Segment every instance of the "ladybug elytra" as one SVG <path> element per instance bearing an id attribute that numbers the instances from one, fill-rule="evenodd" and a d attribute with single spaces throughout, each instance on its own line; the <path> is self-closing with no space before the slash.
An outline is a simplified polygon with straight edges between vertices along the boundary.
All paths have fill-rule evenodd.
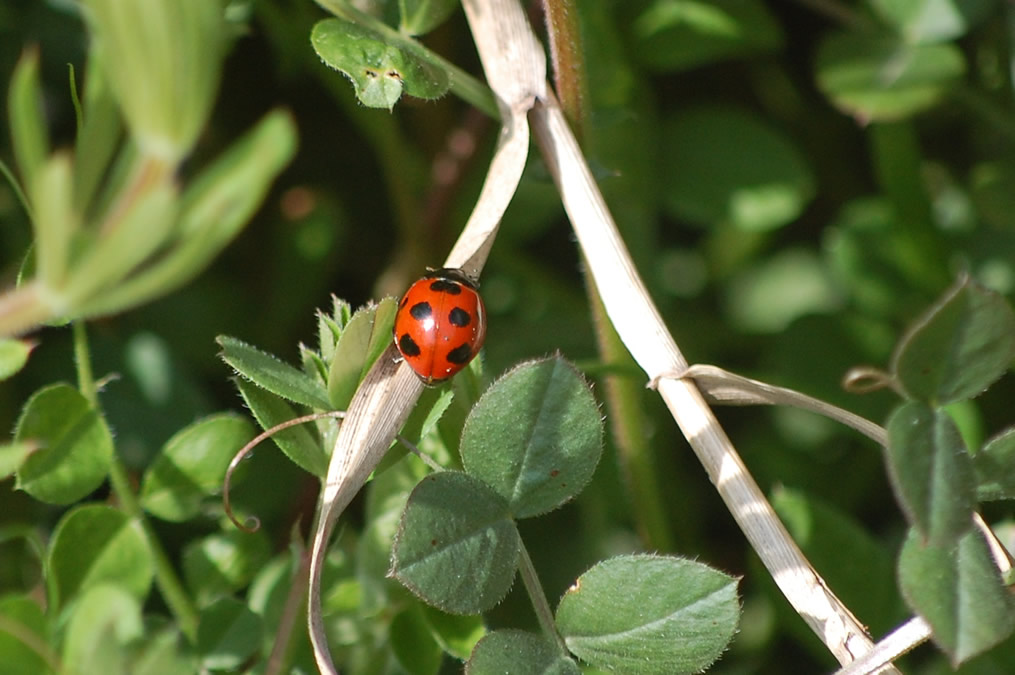
<path id="1" fill-rule="evenodd" d="M 485 308 L 475 282 L 459 269 L 444 268 L 429 273 L 411 285 L 399 303 L 394 325 L 394 342 L 401 355 L 426 385 L 433 385 L 448 379 L 467 365 L 475 356 L 483 344 L 486 328 Z"/>

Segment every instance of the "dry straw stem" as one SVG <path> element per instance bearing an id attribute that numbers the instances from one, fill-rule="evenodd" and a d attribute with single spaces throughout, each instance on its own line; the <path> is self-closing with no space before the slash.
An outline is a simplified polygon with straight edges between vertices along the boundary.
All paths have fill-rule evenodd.
<path id="1" fill-rule="evenodd" d="M 468 0 L 463 1 L 489 82 L 497 97 L 503 124 L 497 149 L 473 213 L 444 265 L 461 268 L 478 278 L 490 250 L 503 213 L 514 194 L 526 163 L 529 145 L 529 130 L 525 115 L 536 99 L 545 95 L 546 70 L 544 53 L 520 11 L 506 14 L 497 6 L 514 2 L 481 3 Z M 334 446 L 319 502 L 311 547 L 308 613 L 309 630 L 318 669 L 323 673 L 337 673 L 328 649 L 321 611 L 321 581 L 328 541 L 338 517 L 362 486 L 392 442 L 421 393 L 423 386 L 405 362 L 397 362 L 398 353 L 391 345 L 371 369 L 352 400 Z"/>

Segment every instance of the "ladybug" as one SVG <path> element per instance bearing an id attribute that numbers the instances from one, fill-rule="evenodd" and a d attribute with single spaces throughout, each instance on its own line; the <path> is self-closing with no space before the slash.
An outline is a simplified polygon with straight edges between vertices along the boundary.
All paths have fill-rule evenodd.
<path id="1" fill-rule="evenodd" d="M 400 301 L 395 319 L 393 332 L 395 345 L 402 356 L 424 383 L 429 386 L 447 380 L 467 365 L 477 354 L 485 339 L 486 325 L 485 308 L 476 283 L 459 269 L 445 268 L 432 271 L 412 284 Z"/>

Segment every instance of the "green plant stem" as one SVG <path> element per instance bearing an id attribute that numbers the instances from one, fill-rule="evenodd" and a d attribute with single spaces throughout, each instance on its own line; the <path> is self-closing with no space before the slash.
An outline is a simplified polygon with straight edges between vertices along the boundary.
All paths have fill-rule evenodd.
<path id="1" fill-rule="evenodd" d="M 160 542 L 145 516 L 136 497 L 127 472 L 115 453 L 110 464 L 110 483 L 123 511 L 139 523 L 154 560 L 156 582 L 167 605 L 178 621 L 181 630 L 192 642 L 196 641 L 198 620 L 198 614 L 183 586 Z M 85 321 L 76 321 L 72 323 L 73 330 L 74 352 L 79 388 L 83 396 L 98 410 L 99 404 L 92 368 Z"/>
<path id="2" fill-rule="evenodd" d="M 587 81 L 582 37 L 576 0 L 543 0 L 549 40 L 549 49 L 553 67 L 555 89 L 561 106 L 571 125 L 576 137 L 581 141 L 586 117 Z"/>
<path id="3" fill-rule="evenodd" d="M 546 635 L 558 648 L 563 655 L 570 656 L 563 639 L 556 629 L 552 610 L 550 606 L 524 543 L 520 541 L 519 564 L 519 571 L 540 625 Z"/>

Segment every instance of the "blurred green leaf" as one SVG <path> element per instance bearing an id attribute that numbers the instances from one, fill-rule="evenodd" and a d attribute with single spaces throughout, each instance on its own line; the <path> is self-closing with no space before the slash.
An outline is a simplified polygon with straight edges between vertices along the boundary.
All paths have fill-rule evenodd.
<path id="1" fill-rule="evenodd" d="M 221 358 L 241 375 L 257 385 L 287 400 L 323 410 L 331 410 L 327 393 L 322 384 L 302 372 L 271 355 L 232 337 L 226 336 L 218 336 L 217 341 L 222 348 Z"/>
<path id="2" fill-rule="evenodd" d="M 160 157 L 172 164 L 189 154 L 209 115 L 216 96 L 228 36 L 223 19 L 223 8 L 220 3 L 203 0 L 139 0 L 125 4 L 115 0 L 85 0 L 85 14 L 100 49 L 108 80 L 117 97 L 133 136 L 137 139 L 144 153 Z"/>
<path id="3" fill-rule="evenodd" d="M 568 648 L 583 661 L 595 667 L 626 672 L 667 675 L 702 672 L 721 655 L 736 632 L 740 613 L 736 579 L 695 561 L 650 555 L 628 555 L 603 561 L 582 574 L 561 600 L 556 612 L 556 624 Z"/>
<path id="4" fill-rule="evenodd" d="M 64 384 L 54 384 L 37 391 L 26 403 L 16 427 L 15 442 L 31 444 L 39 449 L 32 453 L 18 471 L 16 486 L 38 500 L 54 504 L 69 504 L 81 499 L 101 485 L 106 478 L 113 455 L 113 441 L 111 433 L 102 417 L 76 389 Z"/>
<path id="5" fill-rule="evenodd" d="M 0 381 L 7 379 L 17 373 L 24 367 L 35 344 L 31 341 L 8 338 L 0 338 Z"/>
<path id="6" fill-rule="evenodd" d="M 970 658 L 988 649 L 1010 635 L 1015 627 L 1015 601 L 1003 583 L 985 540 L 979 530 L 972 530 L 951 546 L 940 547 L 924 543 L 916 528 L 910 530 L 901 552 L 898 561 L 900 586 L 907 601 L 932 627 L 934 642 L 949 655 L 954 669 Z"/>
<path id="7" fill-rule="evenodd" d="M 461 4 L 456 0 L 399 0 L 400 18 L 400 31 L 407 35 L 422 35 L 429 32 L 444 22 Z"/>
<path id="8" fill-rule="evenodd" d="M 270 544 L 262 532 L 249 533 L 236 530 L 231 530 L 191 541 L 184 550 L 182 567 L 187 585 L 200 604 L 205 604 L 220 596 L 232 593 L 247 585 L 270 557 Z"/>
<path id="9" fill-rule="evenodd" d="M 144 634 L 140 600 L 110 579 L 105 583 L 88 588 L 74 605 L 68 622 L 62 655 L 65 664 L 73 664 L 72 669 L 74 673 L 128 673 L 128 646 Z"/>
<path id="10" fill-rule="evenodd" d="M 704 227 L 724 223 L 745 231 L 766 231 L 786 225 L 797 218 L 815 194 L 815 180 L 807 163 L 790 139 L 745 111 L 729 107 L 706 106 L 693 108 L 671 118 L 663 128 L 663 164 L 660 175 L 664 206 L 674 218 L 689 220 Z"/>
<path id="11" fill-rule="evenodd" d="M 54 665 L 55 658 L 48 662 L 45 653 L 41 653 L 32 643 L 44 646 L 47 642 L 47 620 L 37 600 L 25 596 L 9 594 L 0 597 L 0 620 L 7 626 L 7 630 L 0 630 L 0 660 L 5 675 L 48 675 L 56 671 L 47 666 Z"/>
<path id="12" fill-rule="evenodd" d="M 915 45 L 904 42 L 894 36 L 853 32 L 832 35 L 823 39 L 817 55 L 816 70 L 818 85 L 837 107 L 864 122 L 904 118 L 927 109 L 937 103 L 965 73 L 965 62 L 962 52 L 954 44 Z"/>
<path id="13" fill-rule="evenodd" d="M 443 650 L 453 657 L 462 660 L 466 660 L 478 642 L 487 632 L 482 616 L 459 616 L 446 613 L 424 604 L 421 609 L 430 629 Z"/>
<path id="14" fill-rule="evenodd" d="M 239 232 L 262 202 L 276 176 L 295 153 L 296 135 L 294 122 L 287 113 L 276 111 L 265 116 L 255 127 L 188 185 L 182 196 L 178 220 L 177 239 L 167 251 L 139 269 L 116 287 L 91 300 L 79 308 L 80 313 L 85 315 L 113 313 L 168 293 L 188 281 L 205 267 Z"/>
<path id="15" fill-rule="evenodd" d="M 303 469 L 322 479 L 327 473 L 327 458 L 319 440 L 303 425 L 297 425 L 274 433 L 271 439 L 286 456 Z M 296 418 L 299 414 L 281 398 L 241 378 L 236 380 L 236 384 L 245 402 L 262 428 L 266 430 Z"/>
<path id="16" fill-rule="evenodd" d="M 138 522 L 112 507 L 99 504 L 90 504 L 70 510 L 61 520 L 54 531 L 48 555 L 48 563 L 54 606 L 63 607 L 87 590 L 101 584 L 110 583 L 142 602 L 146 597 L 152 581 L 154 562 L 148 543 Z"/>
<path id="17" fill-rule="evenodd" d="M 196 649 L 201 656 L 203 668 L 214 670 L 233 670 L 238 668 L 257 651 L 261 644 L 263 627 L 261 619 L 236 598 L 223 597 L 201 611 Z"/>
<path id="18" fill-rule="evenodd" d="M 477 644 L 465 666 L 465 675 L 484 675 L 490 673 L 511 673 L 515 675 L 579 675 L 582 671 L 574 660 L 562 655 L 558 649 L 543 637 L 520 630 L 502 629 L 490 633 Z"/>
<path id="19" fill-rule="evenodd" d="M 972 516 L 975 505 L 975 482 L 973 466 L 957 428 L 947 412 L 932 409 L 922 402 L 912 401 L 902 405 L 893 412 L 886 425 L 888 444 L 886 451 L 889 473 L 898 499 L 909 520 L 924 538 L 937 546 L 946 546 L 956 541 L 972 527 Z"/>
<path id="20" fill-rule="evenodd" d="M 1015 356 L 1015 315 L 1003 297 L 964 278 L 946 292 L 940 300 L 920 318 L 900 342 L 893 357 L 892 372 L 910 397 L 940 405 L 977 396 L 1009 369 Z"/>
<path id="21" fill-rule="evenodd" d="M 327 65 L 342 72 L 353 82 L 357 97 L 365 106 L 391 109 L 404 92 L 417 98 L 433 99 L 444 95 L 450 87 L 448 76 L 442 69 L 420 58 L 416 53 L 404 50 L 400 44 L 387 41 L 384 36 L 363 26 L 339 19 L 332 18 L 320 21 L 312 28 L 311 41 L 316 52 Z"/>
<path id="22" fill-rule="evenodd" d="M 1015 499 L 1015 427 L 1010 427 L 987 441 L 981 449 L 972 456 L 978 483 L 978 500 L 985 501 L 1008 499 Z"/>
<path id="23" fill-rule="evenodd" d="M 994 227 L 1015 231 L 1015 164 L 1005 161 L 988 161 L 977 164 L 970 172 L 970 190 L 979 215 L 988 223 Z"/>
<path id="24" fill-rule="evenodd" d="M 414 605 L 395 615 L 390 624 L 388 634 L 394 656 L 401 667 L 411 675 L 437 675 L 443 659 L 443 652 L 431 634 L 418 605 Z"/>
<path id="25" fill-rule="evenodd" d="M 996 0 L 870 0 L 872 8 L 910 42 L 917 43 L 936 42 L 956 39 L 967 33 L 969 29 L 987 17 L 997 4 Z"/>
<path id="26" fill-rule="evenodd" d="M 779 49 L 783 40 L 781 28 L 763 3 L 758 0 L 653 0 L 633 22 L 632 28 L 637 45 L 635 51 L 637 58 L 651 68 L 659 70 L 683 70 L 721 61 Z"/>
<path id="27" fill-rule="evenodd" d="M 236 414 L 224 413 L 200 420 L 179 431 L 165 444 L 156 460 L 144 474 L 138 499 L 145 510 L 164 520 L 181 522 L 197 516 L 205 499 L 221 490 L 226 470 L 234 454 L 253 437 L 253 430 L 246 420 Z"/>
<path id="28" fill-rule="evenodd" d="M 34 249 L 37 276 L 47 288 L 56 294 L 64 290 L 70 268 L 71 249 L 80 228 L 79 214 L 73 211 L 72 159 L 66 154 L 58 153 L 39 166 L 29 187 L 30 198 L 36 211 L 33 223 L 35 236 Z M 65 313 L 72 308 L 56 307 L 55 311 Z"/>
<path id="29" fill-rule="evenodd" d="M 114 159 L 123 133 L 123 121 L 115 96 L 111 90 L 102 62 L 104 55 L 100 50 L 92 50 L 87 61 L 85 79 L 87 86 L 84 91 L 83 109 L 78 134 L 75 140 L 74 207 L 77 213 L 85 214 L 93 212 L 94 200 Z"/>
<path id="30" fill-rule="evenodd" d="M 734 276 L 727 285 L 725 301 L 731 322 L 744 330 L 755 332 L 776 333 L 783 331 L 794 321 L 806 315 L 832 312 L 841 304 L 824 268 L 814 254 L 808 250 L 787 248 L 762 259 L 755 265 Z"/>
<path id="31" fill-rule="evenodd" d="M 464 473 L 445 471 L 424 478 L 411 493 L 400 523 L 391 558 L 391 575 L 429 604 L 454 614 L 476 614 L 490 609 L 503 599 L 514 579 L 520 542 L 518 532 L 508 513 L 506 502 L 486 484 Z"/>
<path id="32" fill-rule="evenodd" d="M 4 479 L 15 473 L 21 466 L 29 455 L 36 449 L 34 444 L 13 442 L 0 444 L 0 480 Z"/>
<path id="33" fill-rule="evenodd" d="M 8 103 L 8 109 L 14 153 L 23 184 L 30 187 L 35 183 L 37 174 L 41 169 L 49 152 L 49 136 L 45 124 L 47 118 L 43 108 L 43 98 L 39 75 L 39 52 L 35 49 L 28 49 L 21 56 L 11 76 Z M 38 203 L 33 200 L 33 207 Z"/>
<path id="34" fill-rule="evenodd" d="M 528 363 L 511 370 L 488 389 L 473 408 L 463 429 L 460 449 L 465 470 L 491 487 L 507 501 L 512 515 L 518 518 L 532 517 L 553 510 L 576 496 L 590 481 L 602 452 L 602 420 L 598 406 L 587 384 L 579 373 L 561 357 Z"/>

